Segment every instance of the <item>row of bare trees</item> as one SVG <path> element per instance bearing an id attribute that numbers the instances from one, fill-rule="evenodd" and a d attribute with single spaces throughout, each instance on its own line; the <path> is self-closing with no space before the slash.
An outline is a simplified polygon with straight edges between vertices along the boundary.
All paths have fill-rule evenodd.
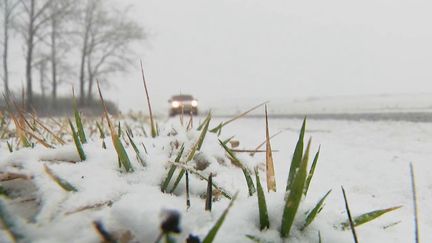
<path id="1" fill-rule="evenodd" d="M 131 63 L 131 59 L 135 58 L 133 50 L 133 44 L 144 39 L 145 35 L 140 25 L 128 18 L 127 9 L 123 10 L 109 8 L 106 0 L 0 0 L 0 5 L 2 17 L 2 30 L 1 46 L 3 61 L 2 76 L 5 96 L 10 96 L 9 53 L 11 32 L 21 39 L 24 47 L 25 69 L 25 92 L 27 106 L 30 107 L 34 98 L 34 80 L 38 79 L 41 89 L 41 95 L 45 96 L 48 89 L 52 100 L 52 104 L 56 104 L 58 87 L 67 80 L 78 83 L 79 89 L 79 103 L 83 105 L 92 100 L 95 79 L 104 79 L 110 74 L 125 71 Z"/>

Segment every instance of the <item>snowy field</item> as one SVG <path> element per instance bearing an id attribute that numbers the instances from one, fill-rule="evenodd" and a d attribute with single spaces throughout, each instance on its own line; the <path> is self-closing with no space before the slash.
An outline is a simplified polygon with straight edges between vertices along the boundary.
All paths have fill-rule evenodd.
<path id="1" fill-rule="evenodd" d="M 347 121 L 319 120 L 309 120 L 307 134 L 312 137 L 313 151 L 321 144 L 320 160 L 306 202 L 315 203 L 329 188 L 333 189 L 322 212 L 314 225 L 314 230 L 321 230 L 324 242 L 352 242 L 350 231 L 341 232 L 333 229 L 333 225 L 346 218 L 342 194 L 340 186 L 343 185 L 348 194 L 351 210 L 354 215 L 370 211 L 376 209 L 399 205 L 403 207 L 363 226 L 357 228 L 360 242 L 413 242 L 413 213 L 409 162 L 413 162 L 416 176 L 418 193 L 420 234 L 421 242 L 431 242 L 432 220 L 426 216 L 432 214 L 431 200 L 432 196 L 432 182 L 430 178 L 432 171 L 430 160 L 432 156 L 432 123 Z M 285 185 L 286 173 L 289 169 L 289 164 L 295 144 L 301 120 L 271 119 L 270 124 L 271 130 L 275 132 L 279 129 L 290 129 L 272 140 L 272 148 L 281 151 L 274 154 L 278 186 Z M 246 148 L 255 146 L 255 141 L 264 140 L 263 127 L 264 119 L 244 119 L 229 126 L 224 132 L 236 134 Z M 382 229 L 387 225 L 397 221 L 402 221 L 393 227 Z M 298 242 L 304 242 L 303 234 L 299 233 Z M 314 239 L 307 237 L 310 242 L 318 242 Z"/>
<path id="2" fill-rule="evenodd" d="M 33 177 L 32 181 L 39 190 L 32 189 L 31 184 L 22 181 L 3 183 L 4 187 L 14 187 L 10 183 L 22 186 L 21 192 L 30 198 L 17 197 L 6 201 L 7 210 L 13 211 L 19 230 L 34 242 L 100 242 L 99 237 L 91 223 L 96 220 L 101 221 L 109 232 L 123 236 L 132 235 L 132 242 L 154 242 L 158 236 L 162 211 L 172 208 L 180 212 L 182 233 L 175 237 L 181 243 L 191 233 L 203 238 L 230 202 L 224 198 L 214 203 L 212 213 L 204 211 L 204 199 L 199 197 L 206 191 L 206 182 L 191 175 L 191 207 L 187 209 L 183 182 L 172 195 L 160 193 L 160 184 L 166 175 L 167 161 L 172 161 L 176 155 L 173 151 L 173 139 L 188 146 L 198 136 L 197 132 L 182 133 L 177 117 L 161 127 L 161 136 L 153 139 L 136 135 L 135 142 L 146 146 L 149 153 L 142 156 L 147 163 L 146 167 L 140 166 L 131 147 L 126 147 L 135 171 L 131 174 L 119 172 L 117 156 L 108 136 L 105 140 L 109 150 L 101 149 L 101 141 L 96 135 L 84 147 L 87 157 L 86 161 L 74 164 L 59 161 L 78 161 L 76 150 L 72 144 L 54 149 L 45 149 L 39 145 L 34 149 L 22 149 L 10 154 L 2 143 L 0 158 L 2 171 L 23 173 Z M 397 206 L 402 207 L 356 229 L 360 242 L 414 242 L 413 212 L 410 180 L 409 161 L 414 164 L 417 186 L 421 242 L 432 242 L 432 219 L 427 215 L 432 215 L 432 182 L 430 178 L 432 167 L 429 160 L 432 156 L 432 127 L 431 123 L 308 120 L 305 139 L 312 137 L 311 155 L 315 153 L 321 144 L 321 154 L 309 192 L 296 217 L 295 226 L 286 242 L 318 242 L 319 231 L 323 242 L 352 242 L 351 231 L 341 230 L 339 224 L 347 220 L 340 185 L 345 187 L 353 216 L 374 210 Z M 279 151 L 273 154 L 275 164 L 277 193 L 265 193 L 270 217 L 270 230 L 260 232 L 256 196 L 248 197 L 246 182 L 240 169 L 230 165 L 226 158 L 222 164 L 215 158 L 223 158 L 226 154 L 217 142 L 217 135 L 208 133 L 200 152 L 211 163 L 202 173 L 215 173 L 214 181 L 233 195 L 238 190 L 239 195 L 216 237 L 215 242 L 251 242 L 244 235 L 258 236 L 264 242 L 282 242 L 279 236 L 285 186 L 290 163 L 302 121 L 293 119 L 269 119 L 270 133 L 286 130 L 272 140 L 272 148 Z M 265 118 L 243 118 L 224 127 L 220 138 L 225 139 L 233 136 L 240 141 L 240 149 L 252 149 L 265 140 Z M 329 189 L 333 189 L 315 222 L 303 231 L 298 230 L 304 222 L 305 214 Z M 44 163 L 56 174 L 75 186 L 78 192 L 65 192 L 44 173 Z M 250 168 L 265 161 L 264 154 L 258 154 L 253 158 L 243 154 L 238 157 Z M 5 230 L 0 235 L 0 242 L 10 242 Z M 215 119 L 209 127 L 214 127 L 223 120 Z M 265 172 L 261 171 L 261 180 L 265 189 Z M 167 136 L 173 129 L 179 133 L 173 137 Z"/>

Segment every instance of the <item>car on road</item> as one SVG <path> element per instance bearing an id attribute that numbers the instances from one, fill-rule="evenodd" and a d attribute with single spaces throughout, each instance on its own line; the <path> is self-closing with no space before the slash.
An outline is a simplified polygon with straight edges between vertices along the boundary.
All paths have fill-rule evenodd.
<path id="1" fill-rule="evenodd" d="M 188 114 L 197 115 L 198 113 L 198 101 L 191 95 L 186 95 L 182 94 L 180 95 L 176 95 L 172 96 L 169 100 L 169 102 L 171 106 L 169 113 L 170 116 L 174 116 L 178 114 Z"/>

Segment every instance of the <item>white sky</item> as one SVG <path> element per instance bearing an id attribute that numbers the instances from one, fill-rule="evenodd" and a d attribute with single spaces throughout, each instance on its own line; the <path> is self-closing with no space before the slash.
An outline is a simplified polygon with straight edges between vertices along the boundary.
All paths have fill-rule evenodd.
<path id="1" fill-rule="evenodd" d="M 432 93 L 432 2 L 424 0 L 296 0 L 161 0 L 114 0 L 120 5 L 133 5 L 131 16 L 141 23 L 149 34 L 149 38 L 137 47 L 137 54 L 143 59 L 152 101 L 155 107 L 166 107 L 170 95 L 181 92 L 194 94 L 200 101 L 208 106 L 215 106 L 221 103 L 233 103 L 241 101 L 283 99 L 310 97 L 369 94 Z M 106 93 L 124 109 L 146 108 L 138 61 L 128 74 L 111 79 L 114 86 Z"/>

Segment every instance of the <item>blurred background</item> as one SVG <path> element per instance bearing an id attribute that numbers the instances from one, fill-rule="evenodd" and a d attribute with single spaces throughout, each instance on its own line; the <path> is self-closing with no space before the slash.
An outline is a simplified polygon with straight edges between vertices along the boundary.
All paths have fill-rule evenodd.
<path id="1" fill-rule="evenodd" d="M 1 0 L 1 92 L 44 112 L 56 114 L 61 109 L 71 110 L 69 105 L 73 86 L 79 105 L 90 107 L 98 100 L 96 80 L 100 82 L 105 97 L 122 112 L 137 111 L 147 112 L 140 67 L 142 61 L 153 109 L 158 116 L 168 116 L 171 103 L 167 101 L 175 94 L 191 94 L 198 101 L 200 114 L 212 109 L 215 114 L 228 115 L 269 100 L 269 114 L 278 115 L 369 113 L 410 113 L 421 114 L 427 117 L 432 108 L 432 28 L 431 2 L 420 0 L 330 0 L 326 1 L 198 0 Z"/>

